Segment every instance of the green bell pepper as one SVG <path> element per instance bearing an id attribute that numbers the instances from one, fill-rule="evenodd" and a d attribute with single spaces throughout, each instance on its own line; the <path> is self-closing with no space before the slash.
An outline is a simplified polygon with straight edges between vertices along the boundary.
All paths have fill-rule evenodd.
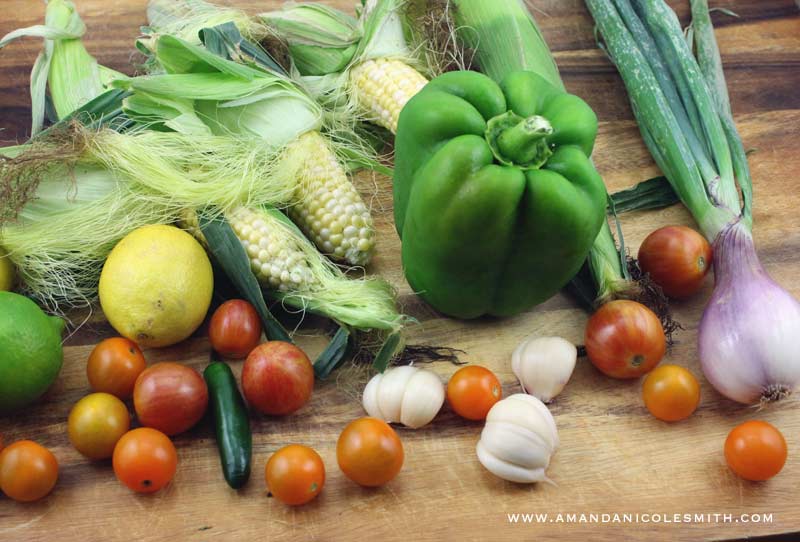
<path id="1" fill-rule="evenodd" d="M 407 103 L 400 116 L 395 149 L 394 202 L 395 224 L 402 241 L 402 260 L 406 277 L 412 288 L 435 309 L 457 318 L 474 318 L 485 314 L 509 317 L 550 298 L 575 275 L 586 258 L 605 218 L 606 194 L 603 182 L 589 159 L 597 131 L 597 117 L 585 102 L 554 87 L 532 72 L 513 72 L 499 85 L 483 74 L 469 71 L 448 72 L 432 80 Z"/>

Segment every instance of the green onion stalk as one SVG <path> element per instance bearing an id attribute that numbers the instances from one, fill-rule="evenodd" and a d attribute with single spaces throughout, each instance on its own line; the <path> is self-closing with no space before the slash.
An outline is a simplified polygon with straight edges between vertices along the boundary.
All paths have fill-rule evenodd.
<path id="1" fill-rule="evenodd" d="M 453 28 L 457 29 L 456 38 L 465 49 L 473 52 L 472 60 L 478 69 L 498 81 L 510 72 L 522 70 L 535 72 L 557 88 L 565 88 L 552 54 L 535 20 L 522 0 L 500 0 L 489 2 L 478 0 L 452 0 Z M 672 331 L 675 325 L 670 316 L 666 300 L 660 289 L 635 270 L 635 263 L 629 260 L 625 251 L 623 238 L 613 199 L 609 196 L 609 213 L 616 226 L 619 248 L 609 223 L 604 223 L 596 239 L 583 268 L 567 287 L 585 305 L 591 309 L 615 299 L 634 299 L 647 305 L 659 315 L 667 332 Z M 625 193 L 627 211 L 643 208 L 654 203 L 652 197 L 655 193 L 651 183 Z M 428 2 L 430 12 L 435 10 L 440 2 Z M 633 267 L 635 275 L 632 276 L 629 266 Z M 667 196 L 665 204 L 670 203 Z"/>
<path id="2" fill-rule="evenodd" d="M 778 400 L 795 390 L 800 382 L 800 359 L 796 354 L 796 340 L 800 333 L 800 302 L 771 279 L 757 258 L 752 235 L 752 181 L 744 148 L 733 119 L 719 53 L 706 0 L 692 0 L 692 37 L 695 53 L 685 38 L 677 16 L 663 0 L 586 0 L 608 53 L 625 83 L 643 139 L 655 160 L 714 248 L 715 289 L 702 317 L 698 337 L 699 356 L 706 377 L 718 391 L 730 399 L 747 404 Z"/>

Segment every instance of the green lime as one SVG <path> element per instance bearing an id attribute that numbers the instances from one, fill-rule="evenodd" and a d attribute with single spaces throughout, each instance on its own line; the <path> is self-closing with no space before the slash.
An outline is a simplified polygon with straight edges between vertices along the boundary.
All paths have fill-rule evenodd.
<path id="1" fill-rule="evenodd" d="M 47 390 L 57 377 L 62 366 L 63 354 L 61 343 L 61 335 L 65 323 L 59 318 L 48 316 L 31 300 L 15 293 L 0 291 L 0 414 L 4 414 L 24 407 L 36 400 Z"/>

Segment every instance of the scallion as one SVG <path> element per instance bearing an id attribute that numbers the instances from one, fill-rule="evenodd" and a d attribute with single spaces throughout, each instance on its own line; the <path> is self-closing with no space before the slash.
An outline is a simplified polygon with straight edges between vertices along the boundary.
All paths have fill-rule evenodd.
<path id="1" fill-rule="evenodd" d="M 586 0 L 608 51 L 625 82 L 643 138 L 655 160 L 714 247 L 715 289 L 701 319 L 698 339 L 700 360 L 706 377 L 719 392 L 731 399 L 748 404 L 779 399 L 795 390 L 800 382 L 800 360 L 796 355 L 794 342 L 800 333 L 800 303 L 768 276 L 758 259 L 752 237 L 752 182 L 744 150 L 732 117 L 718 50 L 706 0 L 692 0 L 694 56 L 675 14 L 663 0 Z"/>

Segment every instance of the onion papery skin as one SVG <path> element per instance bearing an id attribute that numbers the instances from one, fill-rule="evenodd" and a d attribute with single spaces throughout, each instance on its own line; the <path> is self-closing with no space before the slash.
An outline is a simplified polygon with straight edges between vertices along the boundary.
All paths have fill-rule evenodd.
<path id="1" fill-rule="evenodd" d="M 745 225 L 738 221 L 725 227 L 718 235 L 714 242 L 715 289 L 700 321 L 698 341 L 699 354 L 704 374 L 715 389 L 728 398 L 744 404 L 753 404 L 780 399 L 795 390 L 800 380 L 800 303 L 788 292 L 771 279 L 758 260 L 751 233 Z"/>

